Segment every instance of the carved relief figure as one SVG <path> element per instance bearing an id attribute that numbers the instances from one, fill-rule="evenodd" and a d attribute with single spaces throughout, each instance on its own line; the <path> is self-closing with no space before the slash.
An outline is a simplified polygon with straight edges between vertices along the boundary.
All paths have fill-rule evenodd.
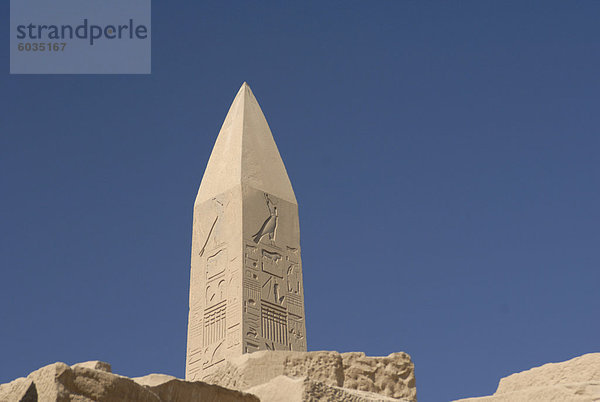
<path id="1" fill-rule="evenodd" d="M 230 306 L 240 306 L 239 297 L 241 277 L 239 271 L 233 271 L 230 276 L 227 288 L 228 294 L 228 302 Z"/>
<path id="2" fill-rule="evenodd" d="M 250 245 L 246 245 L 245 248 L 245 266 L 255 269 L 259 268 L 258 267 L 258 248 L 254 246 Z"/>
<path id="3" fill-rule="evenodd" d="M 299 295 L 293 294 L 288 294 L 287 301 L 289 312 L 290 314 L 295 316 L 299 318 L 299 319 L 303 317 L 303 306 L 302 299 Z"/>
<path id="4" fill-rule="evenodd" d="M 227 265 L 227 261 L 226 250 L 222 249 L 213 253 L 207 260 L 207 265 L 206 269 L 207 279 L 210 279 L 223 272 L 224 272 Z"/>
<path id="5" fill-rule="evenodd" d="M 287 254 L 286 259 L 291 262 L 297 264 L 299 261 L 299 249 L 297 248 L 287 246 L 286 248 L 288 253 Z"/>
<path id="6" fill-rule="evenodd" d="M 239 345 L 241 337 L 239 324 L 235 324 L 237 325 L 233 328 L 230 328 L 227 340 L 227 348 L 230 349 L 238 345 Z"/>
<path id="7" fill-rule="evenodd" d="M 264 236 L 268 235 L 269 241 L 274 242 L 276 234 L 277 222 L 278 218 L 277 211 L 277 207 L 273 205 L 267 194 L 265 192 L 265 196 L 267 204 L 267 208 L 269 209 L 270 215 L 264 222 L 262 226 L 257 233 L 252 236 L 255 243 L 259 243 Z"/>
<path id="8" fill-rule="evenodd" d="M 217 279 L 208 283 L 206 290 L 206 305 L 211 306 L 215 304 L 225 300 L 225 279 Z"/>
<path id="9" fill-rule="evenodd" d="M 223 302 L 209 309 L 205 312 L 204 323 L 204 334 L 203 338 L 205 347 L 219 341 L 225 337 L 226 329 L 226 311 L 225 300 Z"/>
<path id="10" fill-rule="evenodd" d="M 200 256 L 204 255 L 210 239 L 213 238 L 213 243 L 218 245 L 219 240 L 214 238 L 217 231 L 218 231 L 217 226 L 218 222 L 223 219 L 224 207 L 225 207 L 224 203 L 216 198 L 213 198 L 212 200 L 214 204 L 215 217 L 212 221 L 212 223 L 206 235 L 205 239 L 202 243 L 199 253 Z"/>
<path id="11" fill-rule="evenodd" d="M 207 347 L 204 352 L 204 356 L 203 367 L 207 368 L 223 360 L 224 360 L 223 352 L 222 347 L 224 340 L 223 340 L 218 343 Z"/>
<path id="12" fill-rule="evenodd" d="M 301 275 L 300 270 L 298 264 L 290 264 L 288 268 L 287 272 L 288 292 L 298 295 L 298 294 L 302 294 L 301 289 Z"/>
<path id="13" fill-rule="evenodd" d="M 261 313 L 262 333 L 264 338 L 283 345 L 288 345 L 287 322 L 287 314 L 285 310 L 279 306 L 273 304 L 265 301 L 263 301 L 261 307 Z"/>
<path id="14" fill-rule="evenodd" d="M 284 269 L 284 265 L 282 256 L 278 253 L 274 252 L 270 252 L 266 250 L 262 250 L 262 270 L 283 279 Z"/>
<path id="15" fill-rule="evenodd" d="M 283 304 L 285 298 L 285 294 L 283 289 L 279 281 L 274 276 L 270 276 L 265 282 L 262 286 L 261 299 L 277 304 Z"/>
<path id="16" fill-rule="evenodd" d="M 305 344 L 304 326 L 301 320 L 289 317 L 288 323 L 289 329 L 289 338 L 290 350 L 305 350 L 306 347 Z"/>

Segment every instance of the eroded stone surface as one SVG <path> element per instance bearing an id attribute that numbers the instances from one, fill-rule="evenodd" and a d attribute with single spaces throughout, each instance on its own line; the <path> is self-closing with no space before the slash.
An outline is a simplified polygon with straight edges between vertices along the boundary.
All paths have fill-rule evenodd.
<path id="1" fill-rule="evenodd" d="M 108 363 L 98 362 L 89 362 L 77 364 L 70 367 L 64 363 L 58 362 L 41 368 L 33 372 L 26 378 L 19 378 L 7 384 L 0 385 L 0 402 L 90 402 L 94 401 L 117 402 L 198 402 L 202 401 L 245 402 L 260 402 L 256 396 L 238 391 L 200 382 L 187 382 L 171 376 L 156 374 L 152 374 L 148 376 L 132 379 L 107 372 Z"/>
<path id="2" fill-rule="evenodd" d="M 88 361 L 86 362 L 78 363 L 72 366 L 73 368 L 80 367 L 98 370 L 110 373 L 112 372 L 112 368 L 110 364 L 105 362 L 99 361 Z"/>
<path id="3" fill-rule="evenodd" d="M 261 398 L 261 402 L 277 402 L 284 401 L 289 402 L 316 401 L 331 402 L 329 401 L 345 402 L 404 401 L 408 402 L 414 399 L 397 399 L 384 396 L 379 394 L 339 387 L 326 384 L 316 381 L 312 381 L 306 378 L 292 378 L 285 376 L 279 376 L 266 383 L 251 388 L 247 391 Z"/>
<path id="4" fill-rule="evenodd" d="M 248 85 L 244 83 L 233 101 L 216 141 L 204 174 L 194 205 L 186 373 L 186 380 L 201 380 L 224 361 L 244 354 L 262 350 L 306 351 L 306 342 L 302 270 L 297 202 L 284 165 L 268 125 L 259 105 Z"/>
<path id="5" fill-rule="evenodd" d="M 103 371 L 79 366 L 70 367 L 63 363 L 59 362 L 41 368 L 33 372 L 27 377 L 35 383 L 39 402 L 51 402 L 56 401 L 61 402 L 74 400 L 83 402 L 104 400 L 119 401 L 160 402 L 160 400 L 155 394 L 127 378 Z"/>
<path id="6" fill-rule="evenodd" d="M 250 354 L 244 354 L 229 360 L 208 375 L 207 379 L 211 384 L 199 381 L 188 382 L 169 375 L 155 374 L 130 379 L 110 372 L 110 364 L 96 361 L 81 363 L 70 366 L 59 362 L 41 368 L 33 372 L 26 378 L 19 378 L 7 384 L 0 385 L 0 401 L 4 402 L 105 401 L 158 402 L 193 402 L 197 401 L 246 402 L 265 402 L 288 401 L 379 401 L 398 400 L 410 402 L 416 402 L 416 390 L 414 378 L 414 368 L 409 356 L 404 353 L 394 353 L 384 357 L 369 357 L 362 353 L 340 353 L 333 351 L 301 352 L 279 351 L 260 351 Z"/>
<path id="7" fill-rule="evenodd" d="M 552 386 L 562 384 L 594 382 L 600 383 L 600 353 L 593 353 L 580 356 L 564 362 L 554 363 L 550 363 L 521 372 L 513 374 L 500 380 L 496 394 L 518 391 L 528 388 L 537 387 Z"/>
<path id="8" fill-rule="evenodd" d="M 600 353 L 587 354 L 561 363 L 550 363 L 502 378 L 496 391 L 493 395 L 484 397 L 461 399 L 460 402 L 501 402 L 558 401 L 576 401 L 583 402 L 600 401 Z"/>
<path id="9" fill-rule="evenodd" d="M 9 402 L 37 402 L 37 390 L 32 380 L 28 378 L 23 378 L 21 377 L 9 383 L 3 384 L 0 385 L 0 401 Z"/>
<path id="10" fill-rule="evenodd" d="M 370 357 L 361 352 L 342 353 L 344 379 L 343 384 L 344 388 L 355 389 L 363 391 L 371 392 L 395 398 L 401 398 L 405 397 L 416 398 L 416 384 L 414 372 L 414 366 L 408 354 L 401 352 L 397 353 L 393 353 L 386 357 Z"/>
<path id="11" fill-rule="evenodd" d="M 345 376 L 342 356 L 338 352 L 324 351 L 318 351 L 316 352 L 294 353 L 288 353 L 284 363 L 284 369 L 283 374 L 289 377 L 306 377 L 313 381 L 333 386 L 345 386 Z"/>
<path id="12" fill-rule="evenodd" d="M 290 391 L 303 400 L 319 400 L 316 395 L 323 395 L 324 400 L 337 394 L 344 395 L 344 398 L 356 397 L 367 398 L 392 398 L 416 401 L 416 388 L 413 363 L 407 353 L 393 353 L 386 357 L 369 357 L 362 353 L 341 353 L 329 351 L 306 352 L 260 351 L 230 360 L 206 377 L 205 381 L 223 386 L 257 394 L 260 398 L 273 394 L 268 398 L 273 398 L 284 390 L 280 388 L 289 385 Z"/>
<path id="13" fill-rule="evenodd" d="M 188 382 L 171 376 L 158 374 L 152 374 L 144 377 L 135 378 L 134 381 L 150 390 L 158 396 L 162 401 L 199 402 L 211 401 L 228 402 L 259 402 L 259 398 L 251 394 L 239 391 L 226 389 L 222 387 L 202 382 Z"/>

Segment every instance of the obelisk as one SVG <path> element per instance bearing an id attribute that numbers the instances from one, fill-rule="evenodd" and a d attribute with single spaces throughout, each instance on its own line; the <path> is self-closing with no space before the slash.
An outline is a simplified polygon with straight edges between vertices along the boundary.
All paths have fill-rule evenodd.
<path id="1" fill-rule="evenodd" d="M 281 350 L 306 351 L 306 343 L 303 288 L 300 248 L 298 206 L 288 175 L 266 120 L 258 103 L 248 85 L 244 83 L 235 97 L 222 126 L 208 162 L 194 205 L 186 374 L 186 380 L 200 380 L 226 359 L 260 350 Z"/>

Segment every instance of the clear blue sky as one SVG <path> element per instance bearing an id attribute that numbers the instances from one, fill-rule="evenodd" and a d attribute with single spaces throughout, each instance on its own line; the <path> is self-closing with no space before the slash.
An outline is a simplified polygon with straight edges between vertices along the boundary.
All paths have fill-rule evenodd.
<path id="1" fill-rule="evenodd" d="M 157 372 L 184 377 L 192 212 L 193 201 L 212 147 L 229 105 L 243 81 L 248 81 L 263 108 L 285 162 L 299 202 L 309 350 L 363 351 L 372 356 L 406 350 L 415 362 L 419 400 L 425 402 L 492 394 L 500 377 L 541 364 L 600 351 L 600 161 L 600 2 L 596 1 L 475 1 L 153 2 L 153 74 L 148 76 L 8 76 L 8 0 L 0 5 L 2 41 L 0 90 L 0 384 L 22 376 L 45 364 L 101 359 L 112 363 L 115 372 L 132 377 Z"/>

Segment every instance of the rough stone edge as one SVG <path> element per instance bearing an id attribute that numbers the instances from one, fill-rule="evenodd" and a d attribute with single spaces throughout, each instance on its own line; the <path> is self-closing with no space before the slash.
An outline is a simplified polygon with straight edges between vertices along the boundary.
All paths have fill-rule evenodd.
<path id="1" fill-rule="evenodd" d="M 209 391 L 211 390 L 215 393 L 222 393 L 234 400 L 253 400 L 256 402 L 260 402 L 258 397 L 246 391 L 237 390 L 224 387 L 214 384 L 207 383 L 202 381 L 187 381 L 173 376 L 153 373 L 146 376 L 131 378 L 132 381 L 156 394 L 161 400 L 165 400 L 161 396 L 162 391 L 165 389 L 179 384 L 183 386 L 198 387 L 202 387 Z"/>
<path id="2" fill-rule="evenodd" d="M 563 383 L 549 386 L 541 386 L 526 388 L 508 392 L 499 393 L 495 393 L 491 395 L 476 397 L 470 397 L 454 400 L 451 402 L 514 402 L 512 401 L 526 402 L 531 400 L 542 401 L 546 393 L 555 393 L 560 395 L 562 401 L 572 401 L 587 402 L 600 401 L 600 391 L 595 395 L 588 395 L 577 393 L 583 388 L 591 386 L 596 387 L 600 390 L 600 381 L 596 382 Z M 552 400 L 559 400 L 554 398 Z"/>
<path id="3" fill-rule="evenodd" d="M 73 369 L 78 368 L 86 368 L 105 372 L 113 374 L 112 373 L 112 368 L 110 363 L 105 362 L 97 360 L 91 360 L 93 361 L 89 361 L 78 363 L 71 365 L 72 370 Z"/>
<path id="4" fill-rule="evenodd" d="M 32 379 L 21 377 L 8 383 L 0 384 L 0 401 L 7 402 L 37 402 L 37 389 Z"/>

